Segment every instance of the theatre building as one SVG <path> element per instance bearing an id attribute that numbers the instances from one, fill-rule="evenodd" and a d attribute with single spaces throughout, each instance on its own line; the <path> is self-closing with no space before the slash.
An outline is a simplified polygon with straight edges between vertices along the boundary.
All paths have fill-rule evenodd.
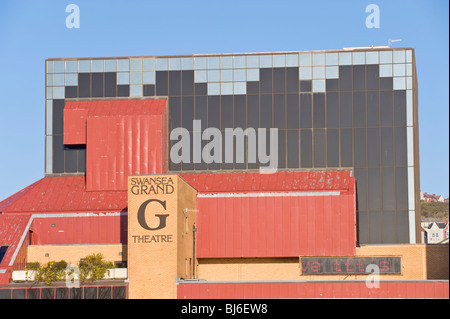
<path id="1" fill-rule="evenodd" d="M 421 241 L 419 193 L 418 82 L 413 48 L 367 47 L 325 51 L 98 58 L 58 58 L 45 60 L 46 95 L 45 158 L 45 177 L 0 202 L 0 298 L 416 298 L 448 298 L 448 245 L 425 245 Z M 118 266 L 115 277 L 73 287 L 62 281 L 48 285 L 18 279 L 28 263 L 66 260 L 74 265 L 90 253 L 99 253 Z"/>

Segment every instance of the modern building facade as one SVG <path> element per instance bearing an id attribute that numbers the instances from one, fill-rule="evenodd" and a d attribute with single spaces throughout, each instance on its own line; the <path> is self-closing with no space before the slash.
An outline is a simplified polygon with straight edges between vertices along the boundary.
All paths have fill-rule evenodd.
<path id="1" fill-rule="evenodd" d="M 46 139 L 45 177 L 0 203 L 2 259 L 0 265 L 0 284 L 10 283 L 14 270 L 22 270 L 29 261 L 67 260 L 74 263 L 88 252 L 102 252 L 109 260 L 127 266 L 128 281 L 119 283 L 117 295 L 133 298 L 335 297 L 443 297 L 448 286 L 448 250 L 441 259 L 441 246 L 430 250 L 420 242 L 419 169 L 417 83 L 414 49 L 408 48 L 370 47 L 323 51 L 171 56 L 47 59 L 46 64 Z M 389 283 L 380 290 L 369 290 L 365 284 L 366 266 L 375 264 Z M 114 297 L 115 287 L 101 290 Z M 412 295 L 405 291 L 421 291 L 422 286 L 426 292 Z M 437 283 L 426 279 L 447 279 Z"/>

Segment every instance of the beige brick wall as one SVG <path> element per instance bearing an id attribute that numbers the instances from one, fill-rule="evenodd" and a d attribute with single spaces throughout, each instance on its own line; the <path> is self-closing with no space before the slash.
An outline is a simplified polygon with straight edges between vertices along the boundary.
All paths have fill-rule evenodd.
<path id="1" fill-rule="evenodd" d="M 202 259 L 198 260 L 198 278 L 214 281 L 215 280 L 220 281 L 271 280 L 365 280 L 368 275 L 300 275 L 299 258 L 243 258 L 239 259 L 227 258 L 223 259 Z M 413 280 L 436 279 L 448 279 L 448 244 L 445 251 L 445 247 L 430 247 L 423 244 L 407 244 L 403 245 L 369 245 L 356 248 L 356 256 L 400 256 L 402 259 L 402 273 L 399 275 L 381 275 L 381 280 Z"/>
<path id="2" fill-rule="evenodd" d="M 105 260 L 113 262 L 118 261 L 126 260 L 127 246 L 120 244 L 97 244 L 89 245 L 32 245 L 28 246 L 27 259 L 28 262 L 37 262 L 44 264 L 50 261 L 57 261 L 64 260 L 70 264 L 78 264 L 81 258 L 94 253 L 99 253 L 103 254 Z M 44 256 L 48 253 L 48 257 Z"/>

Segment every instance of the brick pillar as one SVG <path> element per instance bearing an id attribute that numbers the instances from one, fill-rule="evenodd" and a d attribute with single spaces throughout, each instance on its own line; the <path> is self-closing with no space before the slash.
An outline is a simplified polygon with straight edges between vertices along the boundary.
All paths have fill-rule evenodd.
<path id="1" fill-rule="evenodd" d="M 145 175 L 145 176 L 128 176 L 128 260 L 129 298 L 133 299 L 144 298 L 170 299 L 176 297 L 176 278 L 192 278 L 193 268 L 195 264 L 193 257 L 193 229 L 196 218 L 196 190 L 177 175 Z"/>

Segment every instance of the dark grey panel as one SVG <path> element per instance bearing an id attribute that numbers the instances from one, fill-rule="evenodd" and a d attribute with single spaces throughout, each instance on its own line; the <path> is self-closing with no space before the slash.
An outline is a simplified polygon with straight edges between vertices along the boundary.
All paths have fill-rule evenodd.
<path id="1" fill-rule="evenodd" d="M 366 96 L 365 92 L 354 92 L 353 95 L 353 125 L 356 127 L 365 127 L 366 125 Z"/>
<path id="2" fill-rule="evenodd" d="M 195 95 L 207 95 L 207 84 L 205 83 L 195 83 Z"/>
<path id="3" fill-rule="evenodd" d="M 380 121 L 379 119 L 380 115 L 379 102 L 379 93 L 378 91 L 372 92 L 368 91 L 366 95 L 367 101 L 367 123 L 368 127 L 379 126 Z"/>
<path id="4" fill-rule="evenodd" d="M 168 91 L 169 96 L 175 95 L 176 96 L 181 95 L 181 71 L 170 71 L 168 72 L 169 82 L 169 93 Z M 157 80 L 157 85 L 158 87 L 159 83 Z"/>
<path id="5" fill-rule="evenodd" d="M 394 91 L 394 126 L 406 126 L 406 91 L 404 90 L 398 90 Z"/>
<path id="6" fill-rule="evenodd" d="M 273 117 L 272 95 L 273 94 L 261 94 L 260 97 L 260 106 L 261 110 L 260 117 L 260 127 L 264 128 L 268 128 L 272 127 L 273 123 L 272 119 Z"/>
<path id="7" fill-rule="evenodd" d="M 401 168 L 396 168 L 395 170 L 395 174 L 396 196 L 396 209 L 399 211 L 404 211 L 408 210 L 408 182 L 407 169 L 408 168 L 405 167 Z"/>
<path id="8" fill-rule="evenodd" d="M 366 65 L 366 86 L 367 90 L 378 90 L 379 88 L 379 66 L 378 64 L 376 65 Z"/>
<path id="9" fill-rule="evenodd" d="M 143 96 L 155 96 L 155 85 L 151 84 L 144 84 L 143 87 Z"/>
<path id="10" fill-rule="evenodd" d="M 367 165 L 366 148 L 366 129 L 364 128 L 355 128 L 354 131 L 354 163 L 355 167 L 366 167 Z"/>
<path id="11" fill-rule="evenodd" d="M 286 106 L 287 120 L 286 118 L 287 124 L 287 128 L 290 129 L 298 129 L 299 127 L 299 95 L 297 94 L 287 94 Z"/>
<path id="12" fill-rule="evenodd" d="M 247 98 L 247 127 L 251 127 L 255 129 L 256 131 L 259 126 L 259 112 L 260 114 L 259 107 L 259 95 L 248 95 Z"/>
<path id="13" fill-rule="evenodd" d="M 395 141 L 394 139 L 395 147 L 395 166 L 400 167 L 408 166 L 407 165 L 407 128 L 405 127 L 398 127 L 394 128 L 394 133 Z"/>
<path id="14" fill-rule="evenodd" d="M 288 130 L 286 131 L 287 137 L 287 168 L 296 168 L 300 167 L 299 160 L 299 130 Z"/>
<path id="15" fill-rule="evenodd" d="M 181 72 L 182 76 L 182 94 L 185 95 L 193 95 L 194 93 L 194 71 L 192 70 L 186 70 Z"/>
<path id="16" fill-rule="evenodd" d="M 369 215 L 369 241 L 368 243 L 372 244 L 376 243 L 380 243 L 382 242 L 381 229 L 382 231 L 381 218 L 381 212 L 369 212 L 368 217 Z"/>
<path id="17" fill-rule="evenodd" d="M 195 96 L 195 119 L 200 120 L 201 122 L 202 130 L 204 130 L 207 126 L 208 122 L 206 121 L 208 120 L 207 115 L 207 97 L 205 96 Z"/>
<path id="18" fill-rule="evenodd" d="M 276 93 L 285 93 L 286 91 L 286 73 L 285 68 L 273 68 L 273 92 Z"/>
<path id="19" fill-rule="evenodd" d="M 340 90 L 343 91 L 351 91 L 353 88 L 353 70 L 352 66 L 340 66 L 339 69 Z"/>
<path id="20" fill-rule="evenodd" d="M 255 81 L 255 82 L 248 81 L 250 82 L 247 82 L 247 94 L 259 94 L 259 86 L 260 86 L 259 82 Z"/>
<path id="21" fill-rule="evenodd" d="M 169 92 L 168 85 L 169 78 L 169 74 L 168 71 L 156 71 L 155 79 L 156 83 L 156 95 L 159 96 L 167 96 Z"/>
<path id="22" fill-rule="evenodd" d="M 282 169 L 287 167 L 286 166 L 286 130 L 278 130 L 278 168 Z M 266 136 L 266 143 L 267 141 L 266 147 L 266 151 L 268 155 L 269 153 L 269 149 L 270 145 L 269 143 L 270 135 L 269 131 L 267 131 Z M 267 164 L 262 166 L 266 166 L 268 163 Z"/>
<path id="23" fill-rule="evenodd" d="M 300 128 L 311 128 L 312 126 L 312 94 L 307 93 L 303 93 L 301 94 L 300 95 Z"/>
<path id="24" fill-rule="evenodd" d="M 186 97 L 182 97 L 182 126 L 188 130 L 188 131 L 192 131 L 193 129 L 194 109 L 194 97 L 192 96 L 188 96 Z"/>
<path id="25" fill-rule="evenodd" d="M 301 162 L 301 168 L 312 168 L 312 130 L 308 129 L 304 129 L 300 130 L 300 144 L 301 150 L 300 154 Z"/>
<path id="26" fill-rule="evenodd" d="M 274 94 L 273 97 L 273 127 L 275 127 L 279 129 L 285 129 L 286 127 L 286 105 L 285 99 L 286 101 L 286 95 L 284 94 Z"/>
<path id="27" fill-rule="evenodd" d="M 181 98 L 179 97 L 171 97 L 168 99 L 169 105 L 169 113 L 170 129 L 172 130 L 175 128 L 181 127 Z"/>
<path id="28" fill-rule="evenodd" d="M 380 136 L 379 138 L 380 133 L 379 128 L 367 128 L 367 163 L 369 167 L 373 167 L 381 165 L 380 164 Z"/>
<path id="29" fill-rule="evenodd" d="M 359 244 L 367 244 L 368 242 L 369 236 L 368 232 L 369 224 L 368 213 L 359 211 L 358 213 L 357 211 L 357 220 L 358 228 L 357 226 L 358 236 L 358 240 Z"/>
<path id="30" fill-rule="evenodd" d="M 339 80 L 337 79 L 327 79 L 326 82 L 326 91 L 329 92 L 335 92 L 339 90 Z"/>
<path id="31" fill-rule="evenodd" d="M 340 130 L 341 154 L 341 167 L 353 167 L 353 144 L 352 129 L 342 129 Z"/>
<path id="32" fill-rule="evenodd" d="M 381 182 L 380 169 L 378 168 L 368 168 L 368 209 L 370 211 L 379 211 L 381 208 Z"/>
<path id="33" fill-rule="evenodd" d="M 299 91 L 299 69 L 297 68 L 286 68 L 286 91 L 289 93 L 298 93 Z"/>
<path id="34" fill-rule="evenodd" d="M 397 239 L 399 243 L 409 243 L 409 215 L 408 211 L 397 211 L 396 214 L 396 223 L 397 227 L 396 229 L 397 235 Z"/>
<path id="35" fill-rule="evenodd" d="M 327 129 L 327 166 L 330 167 L 339 167 L 339 130 L 337 129 Z"/>
<path id="36" fill-rule="evenodd" d="M 105 97 L 115 97 L 117 93 L 116 91 L 117 77 L 116 72 L 106 72 L 105 75 L 104 79 L 105 83 L 104 88 L 105 89 L 104 94 Z"/>
<path id="37" fill-rule="evenodd" d="M 382 212 L 382 242 L 385 243 L 397 243 L 397 238 L 395 229 L 396 227 L 396 219 L 395 212 Z"/>
<path id="38" fill-rule="evenodd" d="M 104 88 L 103 90 L 104 83 L 103 79 L 104 73 L 92 73 L 92 78 L 91 76 L 92 82 L 92 97 L 103 97 L 104 95 Z"/>
<path id="39" fill-rule="evenodd" d="M 92 97 L 91 96 L 91 74 L 89 73 L 79 73 L 78 76 L 78 86 L 79 90 L 78 94 L 80 98 Z"/>
<path id="40" fill-rule="evenodd" d="M 273 81 L 272 68 L 261 68 L 260 71 L 260 93 L 272 93 L 272 83 Z"/>
<path id="41" fill-rule="evenodd" d="M 314 93 L 313 96 L 313 127 L 316 128 L 324 128 L 325 126 L 326 113 L 325 102 L 325 93 Z"/>
<path id="42" fill-rule="evenodd" d="M 56 99 L 54 100 L 53 101 L 53 108 L 52 125 L 52 129 L 53 135 L 63 134 L 63 112 L 65 104 L 65 101 L 61 99 Z"/>
<path id="43" fill-rule="evenodd" d="M 66 86 L 65 89 L 65 98 L 77 98 L 78 96 L 78 86 Z"/>
<path id="44" fill-rule="evenodd" d="M 327 167 L 326 166 L 326 136 L 325 129 L 314 129 L 314 167 L 319 168 Z"/>
<path id="45" fill-rule="evenodd" d="M 64 173 L 64 164 L 65 162 L 64 157 L 64 153 L 63 136 L 53 136 L 53 173 Z"/>
<path id="46" fill-rule="evenodd" d="M 365 90 L 366 88 L 366 66 L 364 65 L 354 65 L 353 68 L 353 89 L 359 91 Z"/>
<path id="47" fill-rule="evenodd" d="M 357 204 L 357 209 L 363 211 L 367 211 L 367 169 L 363 168 L 355 168 L 354 173 L 354 174 L 356 181 Z"/>
<path id="48" fill-rule="evenodd" d="M 226 128 L 232 128 L 234 127 L 233 120 L 233 96 L 231 95 L 225 95 L 221 96 L 221 124 L 220 128 L 223 132 Z"/>
<path id="49" fill-rule="evenodd" d="M 65 172 L 68 173 L 76 173 L 78 168 L 77 162 L 78 158 L 78 149 L 72 149 L 66 146 L 65 149 Z"/>
<path id="50" fill-rule="evenodd" d="M 310 80 L 300 80 L 300 92 L 312 92 L 312 81 Z"/>
<path id="51" fill-rule="evenodd" d="M 384 211 L 391 210 L 395 210 L 395 179 L 394 168 L 389 167 L 387 168 L 383 168 L 381 169 L 382 173 L 382 210 Z"/>
<path id="52" fill-rule="evenodd" d="M 327 93 L 326 96 L 326 115 L 327 113 L 326 122 L 327 128 L 339 128 L 339 94 L 337 93 Z"/>
<path id="53" fill-rule="evenodd" d="M 382 91 L 380 94 L 380 124 L 385 127 L 388 126 L 392 126 L 393 124 L 393 92 L 391 91 Z"/>
<path id="54" fill-rule="evenodd" d="M 208 127 L 220 128 L 220 96 L 208 96 Z"/>
<path id="55" fill-rule="evenodd" d="M 341 128 L 346 127 L 352 127 L 353 121 L 353 117 L 352 115 L 353 111 L 352 102 L 353 104 L 352 97 L 352 93 L 350 92 L 341 92 L 340 95 L 340 126 Z"/>
<path id="56" fill-rule="evenodd" d="M 117 96 L 120 97 L 129 97 L 130 93 L 130 90 L 129 85 L 117 85 Z"/>
<path id="57" fill-rule="evenodd" d="M 394 165 L 394 161 L 393 136 L 393 129 L 391 128 L 381 128 L 381 165 L 384 166 L 392 166 Z"/>

